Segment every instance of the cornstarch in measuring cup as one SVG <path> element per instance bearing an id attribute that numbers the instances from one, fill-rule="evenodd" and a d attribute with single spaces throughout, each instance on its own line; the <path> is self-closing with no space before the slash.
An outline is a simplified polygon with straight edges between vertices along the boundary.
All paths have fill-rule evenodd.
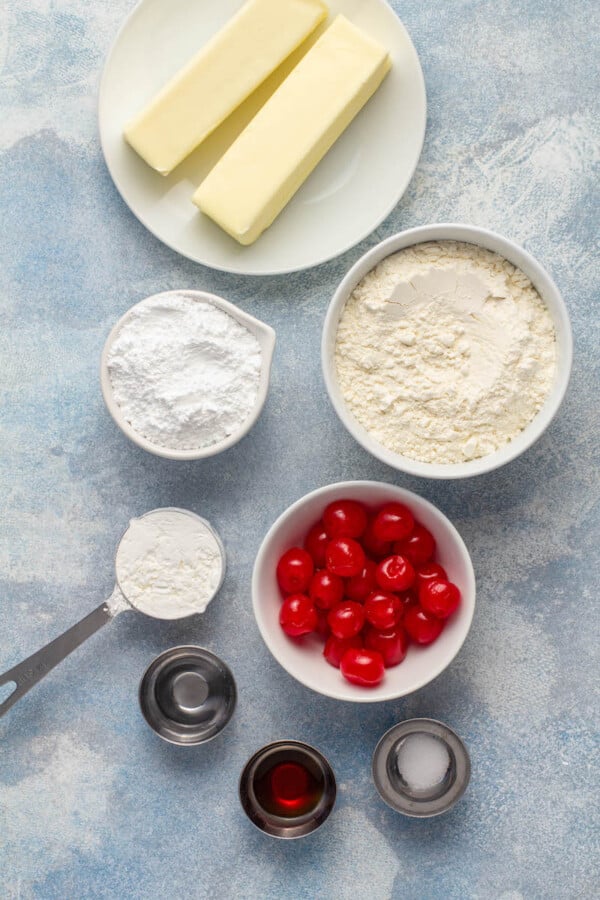
<path id="1" fill-rule="evenodd" d="M 449 755 L 444 743 L 434 736 L 422 733 L 415 733 L 407 736 L 402 742 L 397 754 L 397 768 L 400 775 L 409 787 L 413 790 L 426 790 L 432 788 L 444 779 L 450 763 Z"/>
<path id="2" fill-rule="evenodd" d="M 161 619 L 176 619 L 204 611 L 220 586 L 223 574 L 224 562 L 222 549 L 212 530 L 198 517 L 176 510 L 160 509 L 132 521 L 119 545 L 116 558 L 116 575 L 120 590 L 133 607 L 143 613 Z"/>
<path id="3" fill-rule="evenodd" d="M 231 315 L 208 301 L 195 298 L 182 293 L 151 298 L 134 308 L 126 318 L 110 347 L 107 364 L 113 395 L 125 418 L 137 433 L 159 446 L 173 450 L 197 450 L 219 443 L 239 431 L 255 407 L 259 389 L 262 355 L 259 343 L 252 332 Z"/>

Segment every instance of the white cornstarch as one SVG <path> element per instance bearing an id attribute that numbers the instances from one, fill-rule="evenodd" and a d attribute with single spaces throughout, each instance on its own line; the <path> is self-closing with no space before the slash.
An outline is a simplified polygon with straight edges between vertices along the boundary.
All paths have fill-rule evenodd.
<path id="1" fill-rule="evenodd" d="M 240 430 L 255 406 L 261 373 L 261 349 L 255 336 L 243 325 L 226 312 L 211 303 L 182 293 L 148 299 L 129 314 L 112 344 L 108 357 L 108 370 L 114 398 L 126 419 L 136 432 L 160 446 L 175 450 L 201 449 L 219 442 Z"/>
<path id="2" fill-rule="evenodd" d="M 556 335 L 550 314 L 528 277 L 503 257 L 472 244 L 442 241 L 411 246 L 383 260 L 356 286 L 340 318 L 336 339 L 335 360 L 338 382 L 345 401 L 357 421 L 384 447 L 419 461 L 444 464 L 459 463 L 486 456 L 512 440 L 531 422 L 549 394 L 556 366 Z"/>
<path id="3" fill-rule="evenodd" d="M 182 510 L 166 508 L 155 510 L 131 522 L 119 545 L 116 558 L 116 575 L 120 590 L 134 608 L 148 615 L 162 619 L 176 619 L 204 611 L 221 584 L 224 567 L 224 558 L 220 544 L 211 528 L 201 518 Z"/>

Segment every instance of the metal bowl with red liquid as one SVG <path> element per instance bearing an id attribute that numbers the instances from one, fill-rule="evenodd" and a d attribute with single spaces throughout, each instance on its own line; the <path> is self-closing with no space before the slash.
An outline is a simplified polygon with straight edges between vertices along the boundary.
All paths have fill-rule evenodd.
<path id="1" fill-rule="evenodd" d="M 317 829 L 326 820 L 334 806 L 336 794 L 336 783 L 334 773 L 327 759 L 315 748 L 297 741 L 280 741 L 265 746 L 255 753 L 245 766 L 240 779 L 239 791 L 242 807 L 255 826 L 268 835 L 279 838 L 288 839 L 303 837 Z"/>

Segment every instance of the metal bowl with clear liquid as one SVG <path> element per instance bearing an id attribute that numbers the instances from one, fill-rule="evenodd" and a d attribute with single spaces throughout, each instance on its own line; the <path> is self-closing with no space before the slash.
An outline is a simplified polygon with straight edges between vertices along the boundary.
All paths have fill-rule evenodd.
<path id="1" fill-rule="evenodd" d="M 228 666 L 217 656 L 204 648 L 193 646 L 178 646 L 165 651 L 154 659 L 144 674 L 139 687 L 139 700 L 142 713 L 149 726 L 164 740 L 173 744 L 192 746 L 210 741 L 222 731 L 231 719 L 236 706 L 237 694 L 234 678 Z"/>

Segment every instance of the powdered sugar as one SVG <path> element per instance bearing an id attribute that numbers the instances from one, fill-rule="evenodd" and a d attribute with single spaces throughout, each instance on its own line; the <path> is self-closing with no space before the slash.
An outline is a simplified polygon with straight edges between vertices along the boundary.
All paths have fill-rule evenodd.
<path id="1" fill-rule="evenodd" d="M 411 246 L 383 260 L 357 285 L 342 314 L 338 328 L 335 359 L 340 389 L 353 415 L 382 446 L 423 462 L 458 463 L 488 455 L 514 438 L 534 418 L 550 391 L 556 363 L 556 339 L 551 316 L 528 277 L 501 256 L 472 244 L 443 241 Z"/>
<path id="2" fill-rule="evenodd" d="M 240 430 L 256 405 L 261 371 L 261 349 L 255 336 L 243 325 L 226 312 L 209 302 L 184 294 L 172 294 L 150 298 L 132 310 L 109 349 L 107 364 L 113 395 L 123 414 L 134 430 L 147 439 L 162 447 L 175 450 L 199 449 L 218 443 Z"/>

